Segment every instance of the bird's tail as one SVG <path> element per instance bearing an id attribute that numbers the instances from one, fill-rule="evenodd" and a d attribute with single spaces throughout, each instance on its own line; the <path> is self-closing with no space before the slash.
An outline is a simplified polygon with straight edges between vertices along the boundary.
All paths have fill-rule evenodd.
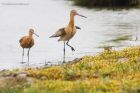
<path id="1" fill-rule="evenodd" d="M 55 34 L 51 36 L 48 38 L 52 38 L 59 37 Z"/>
<path id="2" fill-rule="evenodd" d="M 78 26 L 74 26 L 77 28 L 75 29 L 80 29 L 80 30 L 82 29 Z"/>

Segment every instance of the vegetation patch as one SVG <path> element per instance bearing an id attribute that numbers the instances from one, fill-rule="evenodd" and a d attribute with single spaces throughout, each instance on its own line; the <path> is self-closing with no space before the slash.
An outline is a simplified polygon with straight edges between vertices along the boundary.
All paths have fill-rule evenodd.
<path id="1" fill-rule="evenodd" d="M 135 6 L 139 5 L 140 0 L 139 2 L 139 0 L 73 0 L 76 5 L 87 6 L 91 7 L 92 6 Z"/>
<path id="2" fill-rule="evenodd" d="M 28 79 L 24 79 L 22 80 L 17 82 L 16 78 L 12 79 L 17 83 L 11 83 L 13 81 L 11 80 L 10 79 L 10 83 L 15 86 L 15 88 L 12 87 L 14 86 L 7 86 L 0 88 L 0 93 L 106 93 L 104 92 L 111 93 L 139 93 L 140 91 L 140 48 L 138 47 L 132 47 L 130 48 L 126 48 L 120 51 L 110 50 L 111 51 L 106 51 L 106 50 L 94 56 L 85 56 L 76 62 L 71 63 L 67 63 L 60 66 L 55 66 L 47 68 L 33 69 L 29 69 L 23 70 L 28 74 L 26 78 L 33 78 L 31 79 L 35 82 L 29 84 L 26 80 Z M 4 85 L 7 80 L 3 82 L 0 79 L 0 86 Z"/>

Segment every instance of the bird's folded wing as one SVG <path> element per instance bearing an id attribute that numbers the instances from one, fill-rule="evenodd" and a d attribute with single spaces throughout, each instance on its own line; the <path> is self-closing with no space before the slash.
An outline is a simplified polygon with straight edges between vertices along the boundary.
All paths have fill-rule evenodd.
<path id="1" fill-rule="evenodd" d="M 60 28 L 56 33 L 51 36 L 50 37 L 50 38 L 55 37 L 57 37 L 62 36 L 66 34 L 65 29 L 66 28 Z"/>

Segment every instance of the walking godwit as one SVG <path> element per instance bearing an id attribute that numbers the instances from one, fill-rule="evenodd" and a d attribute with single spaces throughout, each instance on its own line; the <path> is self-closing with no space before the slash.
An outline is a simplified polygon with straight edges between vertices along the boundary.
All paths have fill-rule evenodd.
<path id="1" fill-rule="evenodd" d="M 64 43 L 64 51 L 63 49 L 64 54 L 63 58 L 63 62 L 65 62 L 65 43 L 66 41 L 66 45 L 70 47 L 72 51 L 76 51 L 75 50 L 70 44 L 69 46 L 69 40 L 73 38 L 73 37 L 76 33 L 77 29 L 81 29 L 79 28 L 81 27 L 75 26 L 74 18 L 76 15 L 86 18 L 86 17 L 80 14 L 75 10 L 71 10 L 70 15 L 70 20 L 68 26 L 61 28 L 57 31 L 56 32 L 56 33 L 49 37 L 51 38 L 55 37 L 59 37 L 61 38 L 57 41 L 63 41 Z"/>
<path id="2" fill-rule="evenodd" d="M 30 48 L 34 46 L 34 43 L 33 34 L 37 36 L 38 37 L 40 36 L 34 33 L 34 29 L 29 29 L 29 35 L 27 36 L 22 37 L 19 41 L 20 45 L 23 49 L 22 57 L 22 61 L 23 63 L 24 52 L 24 48 L 28 48 L 28 55 L 27 53 L 28 59 L 28 66 L 29 64 L 29 56 Z"/>

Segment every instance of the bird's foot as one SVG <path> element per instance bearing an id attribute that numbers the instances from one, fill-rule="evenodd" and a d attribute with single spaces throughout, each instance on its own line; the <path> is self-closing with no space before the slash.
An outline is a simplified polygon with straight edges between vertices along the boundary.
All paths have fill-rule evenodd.
<path id="1" fill-rule="evenodd" d="M 72 46 L 71 49 L 72 51 L 76 51 L 75 50 Z"/>

